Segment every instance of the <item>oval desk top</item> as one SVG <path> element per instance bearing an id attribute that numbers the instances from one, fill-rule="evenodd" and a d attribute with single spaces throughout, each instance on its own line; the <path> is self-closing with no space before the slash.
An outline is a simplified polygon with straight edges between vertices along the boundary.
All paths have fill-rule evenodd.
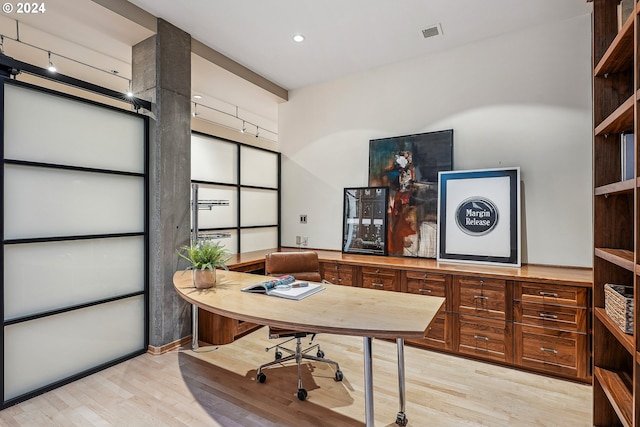
<path id="1" fill-rule="evenodd" d="M 227 317 L 259 324 L 314 333 L 325 333 L 382 338 L 422 338 L 427 328 L 443 305 L 445 298 L 328 284 L 324 284 L 326 289 L 300 300 L 291 300 L 258 293 L 242 292 L 241 288 L 268 280 L 266 276 L 231 271 L 217 270 L 217 282 L 214 287 L 207 289 L 195 289 L 191 270 L 175 272 L 173 279 L 175 289 L 182 298 L 204 310 Z"/>

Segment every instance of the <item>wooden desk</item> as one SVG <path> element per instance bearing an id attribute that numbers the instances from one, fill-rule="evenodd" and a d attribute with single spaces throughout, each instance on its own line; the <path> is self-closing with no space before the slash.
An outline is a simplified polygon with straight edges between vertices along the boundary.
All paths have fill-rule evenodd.
<path id="1" fill-rule="evenodd" d="M 219 270 L 216 286 L 203 290 L 194 288 L 191 271 L 179 271 L 174 274 L 174 286 L 179 295 L 191 304 L 209 312 L 236 319 L 269 326 L 302 330 L 314 333 L 328 333 L 342 335 L 362 336 L 364 340 L 366 426 L 374 426 L 371 342 L 373 337 L 395 339 L 398 347 L 398 368 L 400 407 L 396 420 L 399 425 L 407 424 L 404 409 L 404 339 L 422 338 L 431 322 L 443 306 L 444 298 L 400 293 L 390 294 L 367 289 L 327 284 L 325 290 L 299 301 L 290 300 L 258 294 L 240 292 L 240 288 L 265 281 L 267 276 Z"/>

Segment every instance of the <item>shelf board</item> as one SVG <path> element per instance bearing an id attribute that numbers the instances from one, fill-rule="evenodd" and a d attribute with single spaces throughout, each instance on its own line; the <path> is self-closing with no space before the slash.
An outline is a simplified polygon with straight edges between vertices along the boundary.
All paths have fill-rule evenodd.
<path id="1" fill-rule="evenodd" d="M 593 307 L 594 315 L 611 333 L 617 340 L 632 356 L 636 353 L 635 348 L 633 336 L 627 334 L 623 332 L 617 324 L 615 324 L 607 314 L 604 308 L 598 307 Z"/>
<path id="2" fill-rule="evenodd" d="M 594 248 L 594 255 L 619 266 L 633 272 L 635 271 L 634 258 L 633 252 L 629 250 L 609 248 Z"/>
<path id="3" fill-rule="evenodd" d="M 595 367 L 594 372 L 595 376 L 623 425 L 626 427 L 632 427 L 633 413 L 632 382 L 629 375 L 623 372 L 610 371 L 599 367 Z"/>
<path id="4" fill-rule="evenodd" d="M 602 76 L 608 73 L 612 73 L 620 71 L 633 66 L 634 39 L 634 21 L 637 13 L 632 13 L 626 21 L 595 68 L 594 71 L 594 76 Z"/>
<path id="5" fill-rule="evenodd" d="M 212 210 L 213 205 L 214 206 L 229 206 L 229 200 L 198 200 L 197 204 L 199 210 Z"/>
<path id="6" fill-rule="evenodd" d="M 612 134 L 619 133 L 633 129 L 633 115 L 635 100 L 635 95 L 632 95 L 621 105 L 595 128 L 595 135 L 599 136 L 607 134 Z"/>
<path id="7" fill-rule="evenodd" d="M 603 196 L 620 193 L 631 192 L 636 185 L 636 181 L 634 179 L 630 179 L 601 186 L 595 188 L 594 193 L 597 196 Z"/>

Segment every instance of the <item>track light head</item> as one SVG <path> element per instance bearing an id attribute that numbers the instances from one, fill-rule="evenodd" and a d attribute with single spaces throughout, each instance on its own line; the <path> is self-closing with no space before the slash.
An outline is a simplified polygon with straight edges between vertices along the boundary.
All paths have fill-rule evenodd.
<path id="1" fill-rule="evenodd" d="M 49 50 L 48 55 L 48 67 L 47 67 L 49 71 L 55 73 L 57 70 L 53 63 L 52 64 L 51 57 L 51 53 Z"/>
<path id="2" fill-rule="evenodd" d="M 246 125 L 244 119 L 242 122 L 242 126 L 241 133 L 245 133 L 246 131 Z"/>

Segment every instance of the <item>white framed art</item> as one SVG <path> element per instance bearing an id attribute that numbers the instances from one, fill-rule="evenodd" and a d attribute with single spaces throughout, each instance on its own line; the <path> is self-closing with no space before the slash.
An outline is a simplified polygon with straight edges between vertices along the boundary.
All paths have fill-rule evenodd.
<path id="1" fill-rule="evenodd" d="M 521 263 L 521 232 L 520 171 L 519 167 L 509 168 L 439 172 L 438 205 L 438 239 L 437 260 L 514 266 L 519 267 Z"/>

